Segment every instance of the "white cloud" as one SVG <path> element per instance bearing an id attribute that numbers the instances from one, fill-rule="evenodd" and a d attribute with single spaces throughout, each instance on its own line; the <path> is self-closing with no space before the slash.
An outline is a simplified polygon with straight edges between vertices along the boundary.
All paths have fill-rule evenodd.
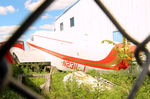
<path id="1" fill-rule="evenodd" d="M 10 38 L 11 37 L 13 32 L 17 29 L 19 28 L 19 26 L 13 25 L 11 26 L 0 26 L 0 42 L 8 40 L 8 38 Z"/>
<path id="2" fill-rule="evenodd" d="M 13 34 L 15 30 L 17 30 L 20 26 L 13 25 L 11 26 L 0 26 L 0 42 L 5 41 L 11 36 L 13 35 L 11 34 Z M 24 33 L 20 38 L 20 39 L 24 39 L 25 37 Z M 28 28 L 31 29 L 32 29 L 32 30 L 37 28 L 32 26 Z"/>
<path id="3" fill-rule="evenodd" d="M 31 30 L 33 30 L 38 29 L 36 27 L 32 26 L 28 28 Z"/>
<path id="4" fill-rule="evenodd" d="M 0 38 L 0 42 L 3 42 L 8 40 L 12 35 L 13 34 L 9 34 L 5 35 L 1 35 Z M 19 40 L 23 40 L 25 37 L 25 35 L 22 35 L 19 39 Z"/>
<path id="5" fill-rule="evenodd" d="M 33 11 L 41 5 L 43 1 L 46 1 L 44 0 L 37 0 L 36 2 L 32 2 L 32 0 L 27 0 L 24 5 L 26 6 L 24 7 L 31 11 Z"/>
<path id="6" fill-rule="evenodd" d="M 11 13 L 15 12 L 16 9 L 11 5 L 5 7 L 1 6 L 0 7 L 0 14 L 2 15 L 6 15 L 9 11 Z"/>
<path id="7" fill-rule="evenodd" d="M 47 9 L 50 10 L 56 10 L 63 9 L 69 6 L 75 2 L 76 1 L 78 0 L 55 0 L 53 4 Z"/>
<path id="8" fill-rule="evenodd" d="M 52 4 L 48 9 L 49 10 L 56 10 L 63 9 L 69 6 L 75 2 L 76 1 L 78 0 L 55 0 Z M 33 11 L 44 1 L 46 0 L 37 0 L 36 2 L 32 2 L 32 0 L 27 0 L 25 3 L 25 8 L 26 8 L 31 11 Z"/>
<path id="9" fill-rule="evenodd" d="M 13 34 L 8 34 L 4 35 L 1 35 L 0 38 L 0 42 L 4 42 L 8 40 L 12 35 Z"/>
<path id="10" fill-rule="evenodd" d="M 53 30 L 54 29 L 54 25 L 52 24 L 47 24 L 40 26 L 40 30 L 41 29 Z"/>
<path id="11" fill-rule="evenodd" d="M 8 38 L 9 38 L 13 35 L 4 35 L 0 37 L 3 39 L 1 40 L 8 40 Z"/>
<path id="12" fill-rule="evenodd" d="M 18 27 L 19 29 L 19 26 L 13 25 L 11 26 L 0 26 L 0 34 L 8 34 L 13 33 Z"/>
<path id="13" fill-rule="evenodd" d="M 13 25 L 9 26 L 0 26 L 0 34 L 9 34 L 14 32 L 14 31 L 20 27 L 21 26 L 17 25 L 19 26 Z M 32 26 L 28 28 L 31 30 L 36 29 L 36 27 Z"/>
<path id="14" fill-rule="evenodd" d="M 52 16 L 48 14 L 43 15 L 41 18 L 44 19 L 52 18 Z"/>

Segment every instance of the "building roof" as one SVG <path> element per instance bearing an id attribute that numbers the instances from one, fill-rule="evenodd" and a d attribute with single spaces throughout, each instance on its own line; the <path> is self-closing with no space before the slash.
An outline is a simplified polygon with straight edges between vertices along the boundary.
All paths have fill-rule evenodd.
<path id="1" fill-rule="evenodd" d="M 56 21 L 67 12 L 79 2 L 81 0 L 78 0 L 67 9 L 63 12 L 64 13 L 60 15 L 55 21 Z"/>

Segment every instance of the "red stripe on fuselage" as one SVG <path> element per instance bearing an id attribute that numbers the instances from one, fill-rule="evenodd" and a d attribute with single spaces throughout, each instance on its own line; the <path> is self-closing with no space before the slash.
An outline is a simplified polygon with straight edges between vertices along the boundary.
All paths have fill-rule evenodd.
<path id="1" fill-rule="evenodd" d="M 97 68 L 106 69 L 118 70 L 118 65 L 112 67 L 110 66 L 103 66 L 101 65 L 105 65 L 113 61 L 116 57 L 116 55 L 112 55 L 115 53 L 114 50 L 111 50 L 111 51 L 107 57 L 106 58 L 99 61 L 95 61 L 83 59 L 69 56 L 58 53 L 44 48 L 38 46 L 30 43 L 28 42 L 27 42 L 29 45 L 33 47 L 43 51 L 59 58 L 61 58 L 61 59 L 70 61 L 78 63 L 84 65 L 91 67 Z M 95 65 L 90 65 L 92 64 L 97 64 Z"/>

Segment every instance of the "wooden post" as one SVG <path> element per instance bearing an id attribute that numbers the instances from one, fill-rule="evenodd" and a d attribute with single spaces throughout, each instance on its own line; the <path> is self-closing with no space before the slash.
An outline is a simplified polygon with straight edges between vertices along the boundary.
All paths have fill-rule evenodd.
<path id="1" fill-rule="evenodd" d="M 51 86 L 52 80 L 52 78 L 53 66 L 51 66 L 50 73 L 49 77 L 50 75 L 50 81 L 49 82 Z"/>
<path id="2" fill-rule="evenodd" d="M 50 73 L 48 74 L 39 74 L 25 75 L 19 75 L 18 78 L 19 82 L 23 83 L 22 82 L 22 78 L 25 77 L 45 77 L 46 80 L 44 84 L 40 85 L 40 88 L 43 89 L 44 89 L 44 93 L 49 92 L 51 83 L 52 83 L 52 74 L 53 68 L 51 65 Z"/>
<path id="3" fill-rule="evenodd" d="M 22 82 L 22 75 L 19 75 L 18 78 L 18 80 L 21 84 Z"/>

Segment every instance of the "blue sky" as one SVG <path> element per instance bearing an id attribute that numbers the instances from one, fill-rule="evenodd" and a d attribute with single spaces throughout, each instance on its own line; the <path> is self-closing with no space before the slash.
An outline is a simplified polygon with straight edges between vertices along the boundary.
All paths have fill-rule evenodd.
<path id="1" fill-rule="evenodd" d="M 22 22 L 30 13 L 36 9 L 36 7 L 40 5 L 44 0 L 0 0 L 0 42 L 1 42 L 5 40 L 10 36 L 12 35 L 13 31 L 14 31 L 20 26 Z M 77 0 L 55 0 L 55 1 L 52 6 L 47 9 L 42 15 L 28 30 L 25 35 L 24 35 L 19 39 L 26 41 L 31 35 L 32 34 L 39 31 L 52 31 L 53 27 L 53 24 L 56 18 L 62 14 L 65 10 L 66 9 L 76 1 Z"/>

